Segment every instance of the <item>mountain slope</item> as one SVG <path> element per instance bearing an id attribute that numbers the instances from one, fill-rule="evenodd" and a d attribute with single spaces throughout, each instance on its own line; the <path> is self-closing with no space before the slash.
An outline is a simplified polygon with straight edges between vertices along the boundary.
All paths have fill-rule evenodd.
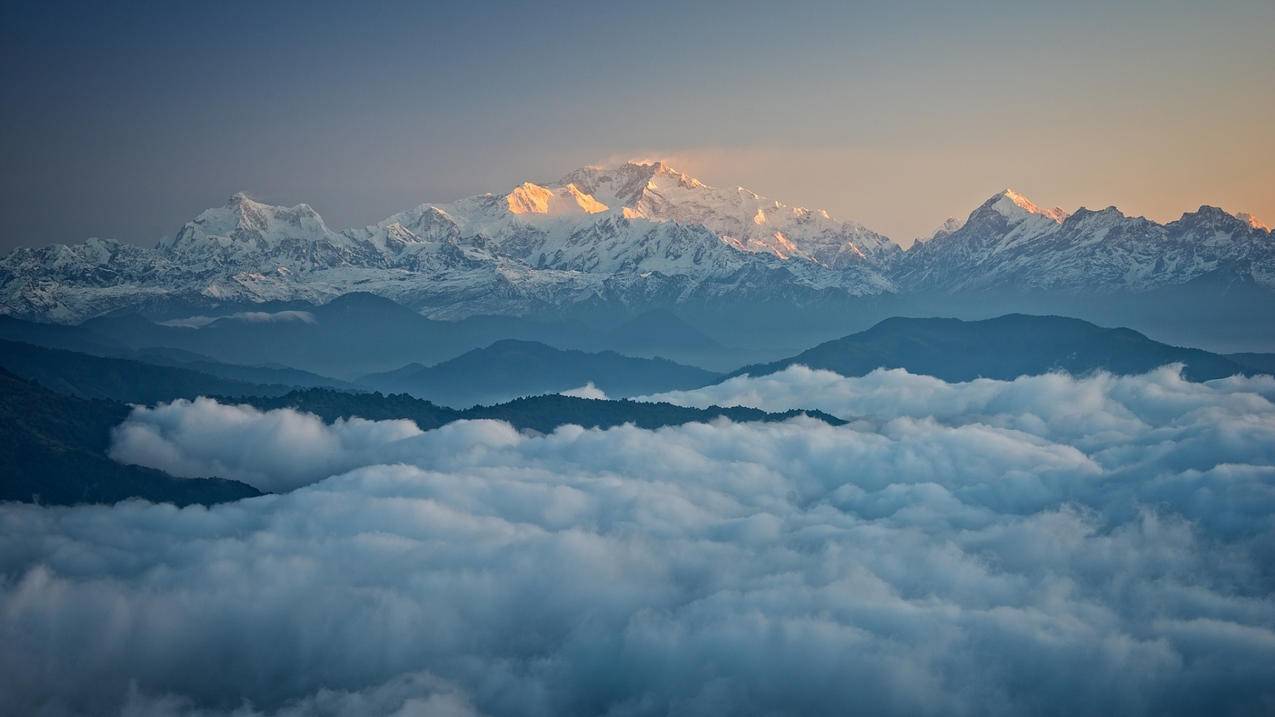
<path id="1" fill-rule="evenodd" d="M 130 350 L 129 346 L 115 337 L 97 333 L 87 327 L 26 321 L 7 316 L 0 316 L 0 339 L 103 356 L 119 354 Z"/>
<path id="2" fill-rule="evenodd" d="M 183 505 L 220 503 L 260 495 L 259 491 L 241 482 L 219 479 L 178 479 L 156 470 L 117 463 L 106 456 L 111 428 L 122 422 L 131 409 L 124 404 L 108 401 L 90 401 L 57 394 L 0 369 L 0 422 L 6 429 L 0 432 L 0 501 L 10 500 L 58 505 L 85 503 L 110 503 L 132 498 Z"/>
<path id="3" fill-rule="evenodd" d="M 267 365 L 245 365 L 220 362 L 199 354 L 160 347 L 122 352 L 119 357 L 159 366 L 183 368 L 226 379 L 254 384 L 303 388 L 322 387 L 346 390 L 358 390 L 354 384 L 300 369 L 291 368 L 277 364 Z"/>
<path id="4" fill-rule="evenodd" d="M 1113 206 L 1100 211 L 1045 209 L 1010 189 L 996 194 L 960 221 L 951 221 L 905 252 L 890 240 L 853 222 L 836 220 L 823 211 L 785 205 L 741 188 L 715 188 L 659 162 L 583 168 L 544 184 L 524 182 L 510 191 L 414 207 L 366 227 L 335 231 L 309 206 L 275 207 L 237 193 L 223 206 L 202 213 L 153 250 L 99 238 L 76 245 L 18 249 L 0 259 L 0 314 L 69 323 L 126 309 L 166 315 L 207 313 L 226 306 L 321 304 L 356 291 L 377 295 L 431 318 L 454 320 L 483 315 L 573 318 L 605 324 L 654 309 L 674 309 L 683 317 L 717 314 L 725 318 L 715 336 L 736 345 L 776 314 L 795 326 L 865 325 L 882 316 L 876 305 L 921 302 L 929 314 L 940 313 L 947 297 L 994 294 L 1004 310 L 1041 312 L 1041 297 L 1061 297 L 1048 311 L 1068 314 L 1075 302 L 1104 297 L 1085 317 L 1130 323 L 1106 310 L 1122 303 L 1108 297 L 1142 297 L 1164 288 L 1192 293 L 1197 283 L 1249 285 L 1264 303 L 1275 303 L 1275 243 L 1269 230 L 1250 217 L 1206 206 L 1165 224 L 1123 214 Z M 1207 307 L 1206 316 L 1243 317 L 1244 300 L 1228 298 Z M 343 374 L 327 366 L 288 364 L 341 377 L 391 366 L 361 367 Z M 1262 311 L 1236 335 L 1268 326 L 1272 311 Z M 755 336 L 752 349 L 773 344 L 773 336 Z M 254 362 L 198 351 L 234 364 Z M 1134 314 L 1138 327 L 1163 328 Z"/>
<path id="5" fill-rule="evenodd" d="M 158 322 L 130 313 L 94 318 L 78 326 L 36 323 L 0 316 L 0 338 L 99 355 L 192 369 L 217 376 L 254 383 L 353 389 L 352 383 L 328 376 L 335 373 L 347 378 L 411 364 L 431 365 L 505 338 L 537 341 L 559 347 L 593 351 L 614 350 L 631 355 L 661 356 L 693 365 L 705 361 L 725 370 L 739 365 L 737 353 L 720 345 L 669 311 L 646 312 L 612 329 L 592 329 L 579 322 L 552 322 L 501 316 L 476 316 L 457 321 L 438 321 L 427 318 L 389 300 L 357 291 L 319 306 L 307 303 L 269 304 L 254 312 L 241 305 L 223 306 L 218 314 L 177 317 Z"/>
<path id="6" fill-rule="evenodd" d="M 7 317 L 0 317 L 0 339 L 50 348 L 63 349 L 100 357 L 126 359 L 154 365 L 189 369 L 213 376 L 254 384 L 305 387 L 325 386 L 334 388 L 355 389 L 352 384 L 310 372 L 277 364 L 249 365 L 222 362 L 205 355 L 181 348 L 163 345 L 164 343 L 187 344 L 192 342 L 170 339 L 170 334 L 183 338 L 194 335 L 190 327 L 166 327 L 134 316 L 96 319 L 87 325 L 73 326 L 30 322 Z M 215 321 L 209 316 L 206 325 Z"/>
<path id="7" fill-rule="evenodd" d="M 718 343 L 668 309 L 656 309 L 641 314 L 625 322 L 608 332 L 604 340 L 609 347 L 618 351 L 634 350 L 648 352 L 668 351 L 706 353 L 721 351 L 723 347 Z"/>
<path id="8" fill-rule="evenodd" d="M 0 367 L 15 375 L 57 392 L 86 399 L 105 399 L 128 403 L 152 403 L 180 398 L 193 398 L 200 395 L 265 395 L 287 393 L 288 387 L 262 385 L 218 377 L 185 368 L 158 366 L 126 359 L 108 358 L 8 341 L 0 341 Z"/>
<path id="9" fill-rule="evenodd" d="M 615 170 L 579 170 L 577 180 L 539 185 L 527 182 L 502 195 L 481 195 L 443 204 L 424 204 L 366 227 L 334 232 L 309 205 L 278 208 L 236 193 L 222 207 L 206 210 L 153 250 L 107 240 L 92 240 L 80 245 L 17 250 L 0 260 L 0 313 L 65 322 L 80 320 L 121 308 L 170 303 L 194 307 L 228 302 L 322 301 L 357 290 L 373 292 L 442 319 L 497 313 L 520 315 L 600 302 L 642 309 L 722 296 L 746 288 L 764 293 L 777 290 L 794 295 L 829 290 L 853 296 L 891 291 L 893 284 L 874 267 L 875 260 L 902 252 L 885 238 L 851 222 L 836 222 L 824 212 L 788 207 L 743 190 L 717 190 L 659 163 L 629 163 Z M 627 195 L 607 194 L 607 204 L 583 189 L 584 184 Z M 752 281 L 765 275 L 767 286 Z"/>
<path id="10" fill-rule="evenodd" d="M 705 370 L 660 359 L 631 358 L 610 351 L 595 353 L 558 349 L 536 342 L 502 340 L 433 366 L 407 368 L 383 374 L 368 375 L 359 380 L 360 384 L 383 392 L 403 392 L 447 405 L 460 406 L 498 402 L 521 396 L 555 393 L 579 387 L 591 382 L 608 394 L 620 397 L 638 395 L 672 389 L 697 387 L 713 382 L 719 375 Z"/>
<path id="11" fill-rule="evenodd" d="M 1082 208 L 1069 215 L 1057 209 L 1044 210 L 1011 190 L 1004 190 L 973 211 L 959 228 L 941 231 L 934 238 L 914 244 L 891 276 L 903 291 L 953 292 L 1011 288 L 1025 291 L 1116 292 L 1141 292 L 1164 286 L 1182 285 L 1218 271 L 1270 288 L 1275 288 L 1275 241 L 1268 230 L 1215 207 L 1203 206 L 1173 222 L 1162 225 L 1142 217 L 1128 217 L 1112 206 L 1097 212 Z"/>
<path id="12" fill-rule="evenodd" d="M 826 211 L 790 206 L 761 196 L 742 187 L 732 189 L 712 187 L 661 162 L 643 163 L 630 162 L 613 169 L 588 167 L 570 173 L 553 186 L 578 188 L 626 217 L 704 225 L 729 245 L 744 251 L 769 253 L 781 259 L 803 258 L 837 269 L 860 263 L 882 264 L 900 251 L 897 244 L 857 223 L 834 220 Z"/>
<path id="13" fill-rule="evenodd" d="M 388 299 L 365 292 L 353 292 L 323 304 L 272 312 L 238 311 L 218 317 L 197 317 L 196 326 L 182 320 L 158 324 L 136 315 L 115 315 L 91 319 L 81 327 L 95 335 L 108 335 L 135 350 L 163 347 L 195 353 L 218 361 L 243 366 L 285 366 L 343 379 L 385 370 L 410 362 L 435 363 L 503 338 L 516 337 L 575 343 L 587 343 L 593 335 L 583 327 L 566 323 L 552 323 L 506 317 L 474 317 L 458 321 L 432 320 Z"/>
<path id="14" fill-rule="evenodd" d="M 1254 372 L 1230 358 L 1202 350 L 1165 345 L 1125 328 L 1104 328 L 1081 320 L 1051 316 L 1005 315 L 996 319 L 980 320 L 890 318 L 863 332 L 827 342 L 785 360 L 741 368 L 733 374 L 765 375 L 796 364 L 853 376 L 864 375 L 877 368 L 903 368 L 913 373 L 931 375 L 949 381 L 966 381 L 978 378 L 1007 379 L 1058 370 L 1081 375 L 1102 369 L 1117 374 L 1142 373 L 1169 363 L 1185 363 L 1184 375 L 1196 381 Z"/>
<path id="15" fill-rule="evenodd" d="M 1247 352 L 1245 353 L 1226 354 L 1225 357 L 1252 372 L 1275 375 L 1275 353 L 1259 353 Z"/>

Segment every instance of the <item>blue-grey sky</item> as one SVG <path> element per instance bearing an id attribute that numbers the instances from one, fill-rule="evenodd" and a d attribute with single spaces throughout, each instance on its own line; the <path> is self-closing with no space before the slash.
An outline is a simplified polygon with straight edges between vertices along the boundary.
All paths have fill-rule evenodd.
<path id="1" fill-rule="evenodd" d="M 582 164 L 658 156 L 712 184 L 742 185 L 787 202 L 823 207 L 906 242 L 1007 185 L 1050 207 L 1118 205 L 1128 212 L 1168 220 L 1205 202 L 1275 220 L 1275 3 L 1265 0 L 1212 3 L 936 3 L 480 3 L 10 2 L 0 10 L 0 246 L 36 245 L 103 236 L 150 244 L 238 189 L 278 204 L 310 203 L 335 227 L 369 223 L 403 208 L 558 176 Z"/>

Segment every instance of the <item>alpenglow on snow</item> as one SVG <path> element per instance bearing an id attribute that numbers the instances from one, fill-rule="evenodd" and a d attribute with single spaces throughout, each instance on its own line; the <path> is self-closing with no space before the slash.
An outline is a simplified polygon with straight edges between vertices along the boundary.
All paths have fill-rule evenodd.
<path id="1" fill-rule="evenodd" d="M 1218 271 L 1267 289 L 1275 288 L 1275 249 L 1270 230 L 1251 217 L 1205 206 L 1164 225 L 1108 207 L 1100 211 L 1044 209 L 1009 189 L 992 197 L 962 221 L 952 220 L 908 250 L 857 222 L 834 219 L 826 211 L 782 204 L 744 189 L 715 188 L 659 162 L 577 169 L 556 182 L 522 184 L 505 194 L 485 194 L 440 204 L 423 204 L 366 227 L 334 231 L 310 206 L 272 207 L 238 192 L 224 206 L 206 210 L 153 249 L 108 239 L 15 250 L 0 260 L 0 314 L 72 323 L 121 308 L 174 300 L 190 305 L 281 300 L 323 301 L 354 290 L 379 294 L 435 318 L 551 311 L 584 305 L 613 305 L 635 310 L 700 302 L 778 301 L 798 306 L 825 299 L 1000 288 L 1107 293 L 1142 291 L 1185 283 Z"/>

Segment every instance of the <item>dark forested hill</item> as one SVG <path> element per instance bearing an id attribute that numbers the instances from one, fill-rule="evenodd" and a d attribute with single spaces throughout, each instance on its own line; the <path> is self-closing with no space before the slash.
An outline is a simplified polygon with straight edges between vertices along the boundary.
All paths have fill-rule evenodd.
<path id="1" fill-rule="evenodd" d="M 83 398 L 100 398 L 129 403 L 151 403 L 179 398 L 193 398 L 200 395 L 275 395 L 288 392 L 289 387 L 264 385 L 220 377 L 181 367 L 159 366 L 132 360 L 102 357 L 8 341 L 0 341 L 0 366 L 13 374 L 32 381 L 57 392 Z"/>
<path id="2" fill-rule="evenodd" d="M 388 299 L 356 291 L 319 305 L 295 303 L 284 306 L 239 305 L 240 312 L 208 318 L 190 325 L 170 322 L 161 325 L 136 314 L 101 317 L 89 320 L 77 327 L 84 336 L 103 337 L 133 349 L 160 347 L 182 349 L 226 363 L 249 366 L 281 365 L 342 379 L 387 370 L 413 361 L 431 365 L 505 337 L 543 340 L 558 344 L 575 344 L 587 340 L 588 332 L 573 324 L 540 322 L 522 317 L 497 316 L 473 317 L 457 321 L 432 320 Z M 0 324 L 0 338 L 4 337 L 4 326 Z"/>
<path id="3" fill-rule="evenodd" d="M 284 396 L 226 399 L 252 405 L 263 410 L 287 407 L 315 414 L 328 421 L 355 416 L 375 420 L 406 418 L 414 421 L 425 431 L 460 419 L 491 419 L 507 421 L 517 428 L 548 432 L 561 425 L 570 424 L 604 428 L 631 423 L 643 428 L 655 428 L 692 422 L 703 422 L 725 417 L 735 421 L 778 421 L 804 414 L 835 425 L 844 423 L 840 419 L 817 411 L 794 411 L 771 413 L 752 408 L 730 407 L 689 408 L 666 403 L 649 403 L 626 400 L 598 400 L 550 394 L 513 400 L 507 403 L 456 410 L 404 395 L 358 394 L 322 389 L 293 391 Z"/>
<path id="4" fill-rule="evenodd" d="M 1270 374 L 1275 375 L 1275 353 L 1236 353 L 1234 354 L 1226 354 L 1224 357 L 1244 367 L 1250 371 L 1263 374 Z"/>
<path id="5" fill-rule="evenodd" d="M 261 494 L 258 490 L 240 482 L 220 479 L 179 479 L 149 468 L 120 464 L 107 457 L 111 429 L 123 421 L 130 409 L 124 404 L 103 400 L 86 400 L 56 393 L 0 369 L 0 456 L 0 499 L 50 504 L 109 503 L 133 497 L 179 505 L 219 503 Z"/>
<path id="6" fill-rule="evenodd" d="M 1186 376 L 1193 380 L 1204 380 L 1255 371 L 1227 356 L 1160 343 L 1128 328 L 1104 328 L 1081 320 L 1063 317 L 1014 314 L 975 322 L 944 318 L 891 318 L 865 331 L 830 341 L 783 360 L 741 368 L 732 374 L 765 375 L 795 364 L 834 371 L 847 376 L 864 375 L 877 368 L 901 368 L 951 381 L 965 381 L 980 377 L 1006 379 L 1058 370 L 1080 375 L 1103 369 L 1118 374 L 1142 373 L 1170 363 L 1184 363 Z"/>
<path id="7" fill-rule="evenodd" d="M 845 424 L 840 419 L 818 411 L 791 410 L 780 413 L 772 413 L 752 408 L 711 406 L 703 409 L 678 406 L 667 403 L 652 403 L 627 400 L 597 400 L 550 394 L 517 399 L 503 404 L 475 407 L 464 412 L 464 419 L 486 418 L 507 421 L 516 427 L 548 432 L 561 425 L 570 423 L 591 427 L 607 428 L 628 423 L 647 429 L 725 418 L 738 422 L 753 421 L 769 422 L 786 420 L 799 415 L 806 415 L 834 425 Z"/>

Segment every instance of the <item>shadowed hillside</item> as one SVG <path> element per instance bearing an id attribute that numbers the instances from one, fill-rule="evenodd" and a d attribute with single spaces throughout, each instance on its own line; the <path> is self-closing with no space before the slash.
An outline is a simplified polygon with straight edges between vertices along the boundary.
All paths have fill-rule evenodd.
<path id="1" fill-rule="evenodd" d="M 131 408 L 121 403 L 102 400 L 84 400 L 52 392 L 0 369 L 0 424 L 6 428 L 0 432 L 0 499 L 50 504 L 109 503 L 132 498 L 183 505 L 220 503 L 260 495 L 258 490 L 238 481 L 218 479 L 180 479 L 152 469 L 118 463 L 107 457 L 111 429 L 124 420 Z"/>
<path id="2" fill-rule="evenodd" d="M 1140 374 L 1166 364 L 1183 362 L 1185 377 L 1196 381 L 1255 372 L 1256 358 L 1251 357 L 1243 364 L 1225 356 L 1201 350 L 1166 345 L 1127 328 L 1103 328 L 1077 318 L 1015 314 L 975 322 L 943 318 L 893 318 L 882 321 L 868 330 L 821 344 L 792 357 L 774 362 L 743 367 L 731 374 L 766 375 L 796 363 L 849 376 L 864 375 L 878 368 L 903 368 L 914 373 L 931 375 L 949 381 L 966 381 L 978 378 L 1012 379 L 1018 376 L 1060 371 L 1081 375 L 1102 369 L 1117 374 Z"/>

